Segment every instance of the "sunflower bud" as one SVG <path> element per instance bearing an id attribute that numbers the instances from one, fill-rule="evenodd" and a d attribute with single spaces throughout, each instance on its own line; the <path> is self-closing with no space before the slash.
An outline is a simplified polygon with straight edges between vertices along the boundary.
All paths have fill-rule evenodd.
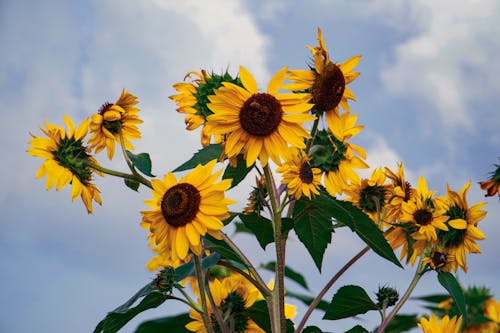
<path id="1" fill-rule="evenodd" d="M 383 286 L 385 287 L 379 287 L 379 289 L 377 293 L 376 292 L 377 300 L 377 304 L 380 308 L 387 307 L 395 305 L 399 298 L 399 294 L 397 290 L 395 288 L 389 287 Z"/>
<path id="2" fill-rule="evenodd" d="M 175 269 L 171 266 L 164 266 L 158 274 L 155 280 L 155 285 L 158 290 L 166 294 L 171 294 L 175 283 L 175 278 L 174 280 L 175 273 Z"/>

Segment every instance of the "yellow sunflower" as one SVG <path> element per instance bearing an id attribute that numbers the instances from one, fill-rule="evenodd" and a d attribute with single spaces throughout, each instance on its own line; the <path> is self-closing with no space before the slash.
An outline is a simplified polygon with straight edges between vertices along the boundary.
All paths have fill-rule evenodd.
<path id="1" fill-rule="evenodd" d="M 429 241 L 435 241 L 438 239 L 436 230 L 448 231 L 448 226 L 444 223 L 449 219 L 444 213 L 446 212 L 435 205 L 436 200 L 433 199 L 434 192 L 429 191 L 424 177 L 420 177 L 415 195 L 413 199 L 407 202 L 401 202 L 402 212 L 400 217 L 400 221 L 403 222 L 411 223 L 418 227 L 418 231 L 412 235 L 413 238 L 418 239 L 424 238 Z"/>
<path id="2" fill-rule="evenodd" d="M 467 325 L 463 328 L 462 333 L 486 333 L 495 332 L 495 333 L 500 331 L 500 304 L 495 298 L 490 298 L 484 302 L 482 311 L 484 317 L 491 321 Z"/>
<path id="3" fill-rule="evenodd" d="M 247 69 L 240 67 L 240 77 L 243 87 L 225 81 L 222 87 L 216 90 L 215 96 L 209 96 L 210 103 L 206 105 L 214 114 L 208 116 L 206 126 L 209 134 L 225 135 L 224 152 L 231 159 L 243 152 L 247 166 L 251 166 L 258 158 L 263 166 L 266 166 L 270 157 L 277 164 L 281 164 L 281 157 L 288 149 L 290 144 L 298 148 L 305 148 L 304 139 L 309 139 L 310 135 L 303 126 L 303 123 L 317 118 L 306 113 L 313 107 L 308 102 L 311 98 L 311 94 L 278 94 L 286 75 L 287 69 L 283 68 L 274 75 L 269 84 L 266 93 L 259 93 L 255 79 Z"/>
<path id="4" fill-rule="evenodd" d="M 324 42 L 322 31 L 318 27 L 318 35 L 317 39 L 320 45 L 313 47 L 307 46 L 314 56 L 314 68 L 310 70 L 291 70 L 289 79 L 295 82 L 286 85 L 285 88 L 291 90 L 303 90 L 312 91 L 313 96 L 314 110 L 320 113 L 325 113 L 325 117 L 329 126 L 334 123 L 333 114 L 338 113 L 339 104 L 344 110 L 349 111 L 348 100 L 356 100 L 353 92 L 346 86 L 359 76 L 359 72 L 352 72 L 360 61 L 361 56 L 355 56 L 350 58 L 341 64 L 335 64 L 330 58 Z"/>
<path id="5" fill-rule="evenodd" d="M 173 85 L 174 89 L 180 94 L 170 96 L 169 98 L 175 101 L 178 107 L 177 112 L 185 114 L 185 122 L 187 130 L 194 130 L 205 124 L 207 116 L 214 113 L 206 106 L 209 103 L 208 96 L 214 95 L 215 90 L 221 87 L 223 82 L 229 82 L 241 86 L 241 81 L 237 78 L 232 78 L 227 72 L 221 75 L 214 74 L 210 75 L 204 70 L 200 72 L 190 72 L 184 77 L 184 81 L 192 76 L 194 76 L 190 83 L 186 82 L 177 83 Z M 211 136 L 207 132 L 207 128 L 203 126 L 201 134 L 201 142 L 204 147 L 211 143 Z M 221 141 L 221 137 L 219 135 L 214 142 L 217 143 Z"/>
<path id="6" fill-rule="evenodd" d="M 451 253 L 450 255 L 446 249 L 439 247 L 437 247 L 432 250 L 428 252 L 428 255 L 423 257 L 422 262 L 428 265 L 432 269 L 446 272 L 450 272 L 456 264 L 455 262 L 455 258 Z"/>
<path id="7" fill-rule="evenodd" d="M 91 182 L 93 172 L 103 175 L 99 172 L 95 171 L 86 165 L 85 161 L 98 165 L 97 161 L 90 155 L 90 149 L 84 146 L 83 140 L 88 133 L 89 121 L 87 117 L 76 129 L 72 120 L 66 115 L 64 115 L 64 122 L 67 128 L 67 131 L 62 127 L 45 122 L 46 129 L 40 127 L 41 131 L 48 137 L 38 137 L 30 133 L 33 138 L 29 142 L 31 147 L 27 152 L 28 154 L 45 159 L 36 174 L 36 178 L 40 178 L 47 175 L 46 188 L 48 190 L 55 186 L 57 191 L 71 184 L 71 197 L 73 201 L 80 196 L 89 213 L 93 213 L 92 200 L 102 205 L 102 201 L 97 187 Z"/>
<path id="8" fill-rule="evenodd" d="M 380 168 L 376 168 L 372 173 L 370 179 L 363 179 L 358 183 L 353 183 L 343 191 L 349 196 L 345 200 L 351 202 L 370 216 L 374 222 L 378 222 L 378 214 L 381 214 L 390 195 L 387 184 L 385 184 L 386 178 L 384 171 Z"/>
<path id="9" fill-rule="evenodd" d="M 225 197 L 225 191 L 229 189 L 232 179 L 226 179 L 216 183 L 215 182 L 223 170 L 212 173 L 217 160 L 213 160 L 205 165 L 199 165 L 193 170 L 178 181 L 173 173 L 166 174 L 162 180 L 152 179 L 152 189 L 153 198 L 144 202 L 153 210 L 142 211 L 143 219 L 141 225 L 151 232 L 150 238 L 153 244 L 157 246 L 156 253 L 163 253 L 172 260 L 184 259 L 190 250 L 197 255 L 201 255 L 202 249 L 201 237 L 208 233 L 212 236 L 220 239 L 219 230 L 223 228 L 223 220 L 229 217 L 228 205 L 236 202 Z"/>
<path id="10" fill-rule="evenodd" d="M 418 323 L 418 327 L 421 328 L 424 333 L 456 333 L 460 332 L 460 328 L 462 323 L 462 317 L 455 316 L 451 318 L 447 316 L 445 316 L 440 320 L 432 314 L 429 319 L 422 317 L 420 322 Z"/>
<path id="11" fill-rule="evenodd" d="M 94 148 L 97 154 L 105 148 L 107 149 L 107 155 L 110 160 L 113 158 L 115 150 L 115 141 L 121 144 L 120 131 L 122 135 L 125 149 L 131 150 L 135 149 L 129 139 L 141 139 L 141 134 L 137 127 L 137 125 L 143 122 L 138 116 L 139 108 L 135 107 L 138 103 L 137 97 L 122 89 L 120 97 L 114 104 L 106 103 L 102 105 L 97 114 L 92 115 L 92 120 L 90 124 L 91 137 L 88 142 L 93 150 Z"/>
<path id="12" fill-rule="evenodd" d="M 482 210 L 486 203 L 482 202 L 473 205 L 469 207 L 466 196 L 467 192 L 470 187 L 470 181 L 463 186 L 459 193 L 451 190 L 447 185 L 447 195 L 436 202 L 440 209 L 444 211 L 444 215 L 448 219 L 447 223 L 449 228 L 448 232 L 440 232 L 438 235 L 441 243 L 454 255 L 459 266 L 465 271 L 467 271 L 466 257 L 466 253 L 481 253 L 480 248 L 475 241 L 485 239 L 485 236 L 477 226 L 480 221 L 486 216 L 486 211 Z"/>
<path id="13" fill-rule="evenodd" d="M 310 165 L 310 158 L 302 150 L 296 149 L 291 149 L 289 155 L 286 159 L 286 162 L 276 169 L 278 173 L 283 173 L 281 183 L 287 185 L 288 190 L 288 194 L 293 195 L 297 200 L 301 198 L 303 193 L 310 200 L 312 195 L 319 194 L 318 188 L 321 184 L 322 171 L 318 168 L 312 168 Z"/>
<path id="14" fill-rule="evenodd" d="M 318 131 L 315 137 L 311 151 L 311 166 L 320 168 L 324 173 L 324 184 L 327 191 L 333 196 L 341 194 L 350 183 L 357 183 L 361 180 L 354 169 L 362 169 L 370 167 L 365 163 L 366 153 L 363 148 L 347 141 L 358 134 L 364 127 L 360 125 L 356 125 L 357 115 L 352 115 L 348 112 L 341 115 L 335 113 L 333 116 L 334 120 L 334 126 L 330 127 L 329 131 L 325 130 Z"/>
<path id="15" fill-rule="evenodd" d="M 486 191 L 485 197 L 486 196 L 495 196 L 496 193 L 500 198 L 500 165 L 495 165 L 496 169 L 495 171 L 491 172 L 491 175 L 488 181 L 479 182 L 481 189 Z"/>
<path id="16" fill-rule="evenodd" d="M 392 222 L 397 222 L 401 214 L 401 206 L 402 202 L 407 202 L 413 198 L 415 192 L 410 183 L 405 179 L 404 170 L 404 163 L 398 163 L 398 168 L 397 172 L 393 172 L 393 171 L 386 167 L 385 170 L 386 175 L 391 181 L 390 192 L 391 194 L 386 206 L 386 212 L 385 217 L 387 221 Z"/>

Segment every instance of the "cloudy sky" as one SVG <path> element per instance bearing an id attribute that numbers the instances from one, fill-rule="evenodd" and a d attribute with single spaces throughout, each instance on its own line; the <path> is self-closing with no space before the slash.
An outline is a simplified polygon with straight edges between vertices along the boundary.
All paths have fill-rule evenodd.
<path id="1" fill-rule="evenodd" d="M 500 298 L 498 250 L 500 207 L 498 199 L 484 199 L 476 183 L 485 179 L 500 155 L 500 119 L 498 112 L 500 85 L 500 5 L 496 0 L 442 1 L 419 0 L 408 2 L 393 0 L 357 1 L 199 1 L 147 0 L 63 1 L 0 1 L 0 97 L 1 107 L 0 137 L 3 144 L 0 239 L 0 267 L 1 273 L 0 332 L 89 332 L 106 313 L 124 301 L 154 276 L 143 267 L 150 257 L 145 231 L 139 227 L 140 214 L 149 191 L 126 191 L 120 180 L 108 177 L 97 182 L 105 203 L 88 216 L 80 200 L 71 204 L 68 188 L 58 192 L 45 190 L 45 181 L 33 178 L 42 161 L 27 155 L 29 136 L 44 120 L 61 125 L 63 113 L 79 122 L 96 111 L 103 102 L 116 100 L 123 87 L 140 97 L 143 139 L 136 144 L 137 151 L 149 151 L 153 160 L 153 173 L 162 174 L 175 168 L 199 148 L 199 134 L 185 132 L 182 117 L 168 98 L 173 92 L 172 84 L 180 81 L 188 71 L 230 69 L 234 74 L 240 64 L 249 69 L 263 87 L 280 67 L 303 68 L 311 59 L 305 45 L 315 45 L 317 27 L 323 28 L 326 45 L 337 63 L 361 53 L 360 76 L 350 87 L 359 99 L 350 106 L 365 129 L 354 141 L 367 150 L 369 166 L 396 166 L 396 162 L 404 162 L 411 182 L 415 184 L 420 174 L 426 176 L 430 188 L 444 194 L 447 182 L 456 190 L 472 180 L 469 202 L 488 201 L 488 216 L 479 225 L 488 238 L 480 243 L 483 254 L 469 257 L 469 273 L 459 275 L 462 283 L 486 285 Z M 312 292 L 317 292 L 332 274 L 363 246 L 350 232 L 337 232 L 325 256 L 323 276 L 317 273 L 314 264 L 296 239 L 289 242 L 289 266 L 308 273 Z M 371 292 L 386 283 L 404 290 L 413 273 L 411 267 L 401 270 L 370 253 L 357 263 L 338 284 L 359 284 Z M 142 320 L 180 311 L 167 305 L 145 314 L 123 329 L 131 333 Z M 257 265 L 263 253 L 251 237 L 237 236 L 236 241 L 251 254 Z M 428 274 L 414 293 L 418 296 L 441 291 L 433 274 Z M 354 326 L 354 322 L 319 322 L 317 315 L 311 320 L 325 329 L 339 331 Z M 110 162 L 100 157 L 102 164 L 124 170 L 121 159 Z M 422 312 L 422 308 L 409 303 L 402 312 Z M 245 205 L 244 189 L 230 194 Z M 361 323 L 367 327 L 376 326 L 376 316 Z M 301 292 L 300 287 L 290 284 L 289 289 Z M 250 179 L 243 184 L 248 187 L 254 181 Z"/>

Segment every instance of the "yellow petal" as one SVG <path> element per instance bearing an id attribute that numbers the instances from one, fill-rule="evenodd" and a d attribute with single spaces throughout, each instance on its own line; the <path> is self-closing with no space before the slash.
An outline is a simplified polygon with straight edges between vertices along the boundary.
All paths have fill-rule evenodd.
<path id="1" fill-rule="evenodd" d="M 244 67 L 240 65 L 239 73 L 240 71 L 240 78 L 243 85 L 250 93 L 254 94 L 258 93 L 258 87 L 256 82 L 254 78 L 250 72 Z"/>

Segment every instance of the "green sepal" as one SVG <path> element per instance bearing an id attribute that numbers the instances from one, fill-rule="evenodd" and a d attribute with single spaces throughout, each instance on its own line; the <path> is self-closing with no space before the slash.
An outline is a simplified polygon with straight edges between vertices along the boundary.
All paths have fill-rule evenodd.
<path id="1" fill-rule="evenodd" d="M 285 265 L 284 272 L 284 276 L 294 281 L 298 284 L 304 288 L 308 290 L 309 289 L 307 285 L 307 283 L 303 275 L 295 271 L 289 267 Z M 268 270 L 274 272 L 275 270 L 276 264 L 275 260 L 267 263 L 260 266 L 260 267 Z"/>
<path id="2" fill-rule="evenodd" d="M 190 315 L 186 313 L 174 316 L 159 318 L 142 322 L 137 328 L 134 333 L 155 333 L 159 332 L 180 333 L 188 333 L 192 332 L 185 328 L 185 325 L 193 320 L 188 316 Z"/>
<path id="3" fill-rule="evenodd" d="M 140 184 L 139 182 L 127 179 L 124 179 L 124 182 L 126 186 L 135 191 L 138 191 Z"/>
<path id="4" fill-rule="evenodd" d="M 365 313 L 371 310 L 378 310 L 376 303 L 372 301 L 364 289 L 355 285 L 348 285 L 340 288 L 333 297 L 331 302 L 323 318 L 324 319 L 336 320 L 350 317 Z"/>
<path id="5" fill-rule="evenodd" d="M 223 150 L 222 144 L 211 144 L 201 149 L 193 155 L 191 159 L 184 163 L 180 166 L 173 170 L 173 172 L 178 172 L 193 169 L 200 164 L 204 165 L 209 162 L 215 159 L 219 159 L 221 157 Z"/>
<path id="6" fill-rule="evenodd" d="M 447 290 L 452 298 L 453 298 L 456 305 L 464 323 L 467 324 L 468 322 L 465 298 L 463 290 L 454 275 L 448 272 L 444 272 L 440 271 L 437 276 L 439 283 Z"/>
<path id="7" fill-rule="evenodd" d="M 156 177 L 151 173 L 152 169 L 152 163 L 150 157 L 148 153 L 133 154 L 133 153 L 127 150 L 126 149 L 126 153 L 128 157 L 135 167 L 145 175 L 151 177 Z"/>

